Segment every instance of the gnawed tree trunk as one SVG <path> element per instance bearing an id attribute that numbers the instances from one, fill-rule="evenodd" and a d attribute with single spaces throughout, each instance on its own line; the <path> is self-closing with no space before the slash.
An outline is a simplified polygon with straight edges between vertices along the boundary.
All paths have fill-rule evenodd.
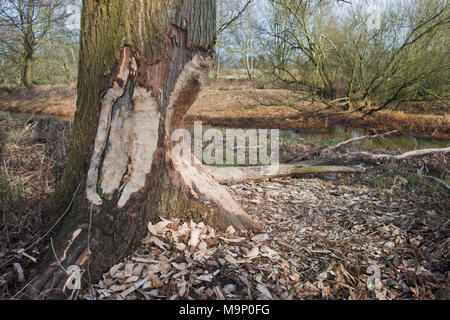
<path id="1" fill-rule="evenodd" d="M 215 0 L 136 0 L 83 1 L 77 110 L 73 130 L 73 140 L 63 179 L 54 200 L 62 206 L 69 202 L 80 183 L 82 192 L 77 195 L 61 229 L 51 243 L 55 250 L 43 265 L 28 294 L 36 298 L 63 297 L 71 292 L 66 285 L 71 282 L 67 270 L 74 265 L 84 270 L 82 284 L 86 285 L 97 279 L 114 264 L 127 255 L 139 242 L 145 234 L 148 221 L 154 221 L 161 217 L 180 217 L 189 220 L 205 221 L 222 229 L 232 224 L 237 229 L 260 230 L 260 226 L 251 220 L 223 187 L 218 184 L 190 154 L 175 152 L 178 141 L 171 141 L 172 132 L 183 127 L 183 118 L 196 97 L 211 65 L 215 38 Z"/>

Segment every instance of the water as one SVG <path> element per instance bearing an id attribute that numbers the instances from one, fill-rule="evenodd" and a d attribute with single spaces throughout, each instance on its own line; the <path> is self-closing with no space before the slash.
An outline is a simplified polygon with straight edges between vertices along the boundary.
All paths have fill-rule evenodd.
<path id="1" fill-rule="evenodd" d="M 359 145 L 363 147 L 382 149 L 388 149 L 402 152 L 406 152 L 420 149 L 437 148 L 445 148 L 450 146 L 450 140 L 446 139 L 436 139 L 395 134 L 382 138 L 366 139 L 359 142 L 355 142 L 354 145 Z M 363 128 L 352 128 L 339 125 L 329 126 L 326 132 L 298 132 L 294 130 L 283 130 L 280 132 L 280 136 L 285 138 L 307 142 L 325 146 L 326 145 L 333 145 L 346 140 L 374 134 Z"/>
<path id="2" fill-rule="evenodd" d="M 324 132 L 298 132 L 294 130 L 280 130 L 280 137 L 295 141 L 302 141 L 319 145 L 333 145 L 349 139 L 371 134 L 368 130 L 361 128 L 352 128 L 339 125 L 332 125 Z M 414 150 L 432 148 L 445 148 L 450 146 L 450 140 L 446 139 L 434 139 L 394 134 L 383 139 L 378 138 L 374 139 L 367 139 L 353 144 L 360 145 L 363 147 L 367 147 L 381 149 L 388 149 L 402 152 L 406 152 Z M 36 119 L 50 119 L 50 118 L 68 121 L 73 119 L 69 117 L 55 116 L 35 115 L 15 113 L 0 111 L 0 119 L 19 119 L 23 120 Z"/>

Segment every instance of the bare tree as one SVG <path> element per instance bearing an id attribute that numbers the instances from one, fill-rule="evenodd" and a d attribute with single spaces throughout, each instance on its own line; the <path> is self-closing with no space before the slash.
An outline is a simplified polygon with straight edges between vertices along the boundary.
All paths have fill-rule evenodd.
<path id="1" fill-rule="evenodd" d="M 329 67 L 327 57 L 327 45 L 320 32 L 321 28 L 324 23 L 325 14 L 328 6 L 335 1 L 317 0 L 270 0 L 273 6 L 274 10 L 275 27 L 269 33 L 276 44 L 276 49 L 279 65 L 274 66 L 277 72 L 287 74 L 291 80 L 298 82 L 299 78 L 290 69 L 289 62 L 285 60 L 287 52 L 297 52 L 296 63 L 310 64 L 312 67 L 312 72 L 318 76 L 321 82 L 322 87 L 321 94 L 326 97 L 334 98 L 335 94 L 335 88 L 332 73 Z"/>
<path id="2" fill-rule="evenodd" d="M 65 0 L 5 0 L 0 3 L 0 25 L 10 32 L 10 38 L 4 43 L 10 52 L 21 56 L 23 65 L 22 82 L 26 87 L 32 87 L 32 64 L 36 50 L 51 40 L 57 38 L 57 31 L 54 27 L 63 21 L 68 16 L 62 8 Z"/>
<path id="3" fill-rule="evenodd" d="M 374 29 L 368 29 L 367 22 L 369 17 L 366 8 L 371 2 L 363 1 L 353 6 L 349 17 L 341 22 L 341 28 L 337 33 L 326 38 L 333 47 L 336 54 L 336 59 L 341 63 L 343 75 L 347 82 L 348 89 L 347 94 L 348 100 L 358 105 L 357 109 L 371 113 L 385 108 L 393 103 L 433 100 L 439 100 L 445 103 L 447 93 L 446 82 L 442 80 L 448 77 L 449 68 L 448 53 L 448 32 L 447 28 L 450 22 L 448 1 L 425 0 L 420 2 L 414 1 L 407 1 L 390 3 L 384 7 L 379 5 L 379 26 Z"/>
<path id="4" fill-rule="evenodd" d="M 239 58 L 240 64 L 244 66 L 249 80 L 254 80 L 255 56 L 256 55 L 255 48 L 255 26 L 256 22 L 253 16 L 254 12 L 251 11 L 252 7 L 249 7 L 242 15 L 241 19 L 230 27 L 229 34 L 230 35 L 229 40 L 230 51 L 232 50 Z"/>
<path id="5" fill-rule="evenodd" d="M 390 2 L 364 0 L 341 4 L 339 15 L 334 13 L 337 8 L 336 2 L 329 0 L 270 0 L 277 14 L 272 14 L 275 28 L 266 28 L 267 43 L 276 43 L 272 54 L 274 69 L 271 76 L 288 84 L 293 83 L 330 106 L 341 106 L 370 113 L 383 109 L 396 103 L 419 101 L 437 101 L 448 106 L 448 75 L 450 68 L 448 57 L 448 27 L 450 20 L 448 0 L 409 0 Z M 373 13 L 367 9 L 373 6 L 378 9 L 377 25 L 372 26 Z"/>
<path id="6" fill-rule="evenodd" d="M 240 23 L 239 21 L 242 16 L 248 11 L 249 7 L 254 0 L 245 0 L 243 4 L 241 0 L 236 1 L 238 2 L 219 0 L 217 2 L 217 29 L 216 33 L 217 39 L 216 47 L 215 64 L 215 71 L 214 69 L 215 78 L 218 78 L 221 66 L 222 50 L 228 51 L 228 54 L 234 55 L 231 51 L 229 40 L 227 37 L 226 33 L 236 25 Z"/>

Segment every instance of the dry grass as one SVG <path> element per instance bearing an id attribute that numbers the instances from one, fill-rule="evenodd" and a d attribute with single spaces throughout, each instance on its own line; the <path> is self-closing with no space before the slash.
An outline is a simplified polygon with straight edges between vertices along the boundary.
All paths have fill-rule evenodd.
<path id="1" fill-rule="evenodd" d="M 0 110 L 21 113 L 43 115 L 55 115 L 68 118 L 73 117 L 76 107 L 76 87 L 75 83 L 70 85 L 62 86 L 41 86 L 30 89 L 18 88 L 13 89 L 11 93 L 4 91 L 0 91 Z"/>
<path id="2" fill-rule="evenodd" d="M 11 259 L 21 264 L 25 272 L 26 278 L 30 276 L 27 272 L 36 266 L 32 261 L 17 254 L 17 250 L 24 248 L 35 241 L 43 232 L 45 222 L 41 214 L 46 200 L 51 196 L 62 173 L 65 158 L 68 147 L 70 131 L 70 123 L 56 120 L 23 121 L 15 120 L 0 120 L 0 211 L 1 215 L 0 242 L 0 297 L 7 297 L 15 293 L 22 284 L 18 282 L 16 273 L 11 270 L 11 265 L 5 262 Z M 41 246 L 35 246 L 26 253 L 39 256 L 41 252 Z"/>
<path id="3" fill-rule="evenodd" d="M 369 120 L 373 123 L 367 124 L 367 126 L 377 123 L 380 129 L 385 129 L 389 127 L 389 129 L 398 130 L 402 132 L 416 132 L 423 133 L 428 136 L 443 138 L 450 138 L 450 113 L 443 116 L 429 115 L 423 115 L 419 116 L 412 114 L 407 114 L 402 112 L 388 111 L 383 111 L 373 115 L 374 116 Z"/>
<path id="4" fill-rule="evenodd" d="M 239 80 L 219 80 L 217 84 L 208 84 L 202 91 L 187 115 L 187 121 L 202 121 L 206 124 L 217 126 L 240 127 L 245 128 L 249 127 L 310 130 L 320 131 L 327 129 L 329 125 L 339 124 L 351 127 L 369 128 L 375 131 L 386 131 L 397 130 L 404 134 L 413 134 L 426 137 L 443 138 L 450 139 L 450 114 L 442 115 L 428 115 L 412 114 L 387 110 L 378 112 L 370 116 L 365 116 L 361 113 L 355 112 L 351 113 L 336 109 L 331 109 L 320 103 L 306 100 L 300 95 L 288 90 L 276 89 L 256 89 L 243 85 Z M 226 89 L 221 90 L 220 86 Z"/>

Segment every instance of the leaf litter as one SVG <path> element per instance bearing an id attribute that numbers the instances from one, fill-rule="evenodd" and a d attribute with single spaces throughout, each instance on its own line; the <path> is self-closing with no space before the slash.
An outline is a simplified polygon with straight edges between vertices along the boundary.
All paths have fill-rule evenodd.
<path id="1" fill-rule="evenodd" d="M 164 220 L 151 226 L 142 246 L 131 257 L 112 267 L 86 299 L 275 299 L 450 299 L 450 254 L 449 193 L 425 175 L 428 174 L 448 182 L 450 172 L 447 155 L 434 155 L 417 159 L 376 165 L 363 175 L 325 175 L 317 179 L 306 178 L 298 179 L 286 178 L 242 183 L 227 187 L 248 213 L 264 227 L 264 233 L 259 234 L 237 231 L 230 227 L 224 232 L 219 232 L 208 226 L 189 222 Z M 15 296 L 25 283 L 32 279 L 36 266 L 48 249 L 44 241 L 35 242 L 48 231 L 41 218 L 41 202 L 52 194 L 62 173 L 66 152 L 70 144 L 70 123 L 52 120 L 26 121 L 6 120 L 0 122 L 0 130 L 3 137 L 2 154 L 4 161 L 5 183 L 17 190 L 23 189 L 12 204 L 0 198 L 0 209 L 4 214 L 4 225 L 0 233 L 0 286 L 3 298 Z M 300 144 L 287 144 L 286 148 L 295 156 L 317 148 Z M 38 245 L 28 250 L 23 250 L 33 243 Z"/>
<path id="2" fill-rule="evenodd" d="M 84 298 L 89 299 L 147 299 L 221 299 L 382 299 L 441 298 L 448 293 L 449 272 L 442 273 L 442 259 L 449 253 L 444 251 L 440 256 L 426 251 L 431 244 L 426 242 L 420 231 L 432 232 L 432 226 L 426 226 L 426 219 L 417 214 L 416 205 L 409 199 L 396 198 L 394 202 L 384 200 L 379 193 L 367 187 L 338 185 L 319 179 L 280 179 L 241 183 L 226 187 L 252 217 L 263 225 L 264 233 L 257 234 L 228 227 L 224 233 L 202 223 L 163 219 L 156 224 L 148 223 L 148 234 L 135 254 L 124 261 L 112 267 Z M 448 240 L 442 244 L 448 247 Z"/>

